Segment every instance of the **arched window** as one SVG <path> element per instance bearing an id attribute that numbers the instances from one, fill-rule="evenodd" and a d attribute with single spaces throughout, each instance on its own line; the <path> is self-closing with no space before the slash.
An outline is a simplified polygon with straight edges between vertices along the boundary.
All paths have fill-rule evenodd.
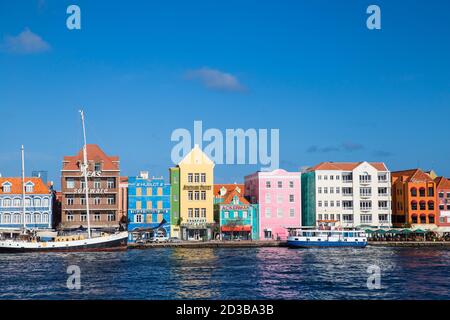
<path id="1" fill-rule="evenodd" d="M 34 201 L 34 206 L 37 207 L 41 207 L 41 199 L 39 198 L 35 198 Z"/>
<path id="2" fill-rule="evenodd" d="M 41 222 L 45 223 L 48 223 L 49 221 L 49 216 L 46 212 L 44 215 L 43 213 L 43 221 Z"/>
<path id="3" fill-rule="evenodd" d="M 31 198 L 27 198 L 29 197 L 25 198 L 25 206 L 27 207 L 31 207 L 32 205 L 32 203 Z"/>
<path id="4" fill-rule="evenodd" d="M 40 213 L 35 213 L 34 216 L 34 220 L 36 224 L 40 224 L 41 222 L 41 217 Z"/>
<path id="5" fill-rule="evenodd" d="M 46 196 L 44 199 L 43 197 L 42 206 L 45 207 L 49 207 L 49 200 Z"/>
<path id="6" fill-rule="evenodd" d="M 413 224 L 417 224 L 418 219 L 417 215 L 412 215 L 412 222 Z"/>
<path id="7" fill-rule="evenodd" d="M 412 202 L 411 200 L 411 209 L 413 210 L 417 210 L 417 201 L 413 200 Z"/>
<path id="8" fill-rule="evenodd" d="M 19 198 L 14 198 L 13 202 L 13 206 L 16 207 L 20 207 L 21 205 L 21 199 Z"/>
<path id="9" fill-rule="evenodd" d="M 429 221 L 430 224 L 434 224 L 435 222 L 435 216 L 432 214 L 431 213 L 428 217 Z"/>
<path id="10" fill-rule="evenodd" d="M 10 224 L 11 222 L 11 215 L 7 213 L 5 213 L 3 217 L 3 223 L 6 224 Z"/>
<path id="11" fill-rule="evenodd" d="M 27 213 L 26 215 L 25 213 L 25 223 L 27 224 L 31 224 L 32 222 L 32 218 L 31 214 Z"/>
<path id="12" fill-rule="evenodd" d="M 13 222 L 13 223 L 18 224 L 22 223 L 22 218 L 20 213 L 16 213 L 15 215 L 14 213 Z"/>
<path id="13" fill-rule="evenodd" d="M 432 200 L 428 201 L 428 210 L 434 210 L 435 207 L 434 202 L 435 201 L 430 201 Z"/>
<path id="14" fill-rule="evenodd" d="M 422 224 L 426 224 L 426 215 L 425 214 L 421 214 L 420 217 L 420 223 Z"/>
<path id="15" fill-rule="evenodd" d="M 420 210 L 426 210 L 426 202 L 424 201 L 420 201 L 419 206 L 420 206 Z"/>
<path id="16" fill-rule="evenodd" d="M 425 193 L 425 188 L 423 187 L 422 186 L 419 190 L 419 196 L 421 197 L 425 197 L 426 196 Z"/>
<path id="17" fill-rule="evenodd" d="M 417 189 L 414 187 L 413 187 L 410 192 L 411 192 L 411 196 L 414 197 L 418 196 L 417 195 Z"/>
<path id="18" fill-rule="evenodd" d="M 3 201 L 3 206 L 6 207 L 11 207 L 11 199 L 9 198 L 5 198 Z"/>

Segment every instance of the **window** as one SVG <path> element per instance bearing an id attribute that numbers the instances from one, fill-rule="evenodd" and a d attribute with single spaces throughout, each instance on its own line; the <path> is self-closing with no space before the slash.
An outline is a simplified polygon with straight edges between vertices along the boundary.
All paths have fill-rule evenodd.
<path id="1" fill-rule="evenodd" d="M 379 208 L 384 210 L 388 209 L 388 201 L 378 201 L 378 206 Z"/>
<path id="2" fill-rule="evenodd" d="M 340 201 L 336 201 L 336 207 L 340 207 Z"/>
<path id="3" fill-rule="evenodd" d="M 21 202 L 20 198 L 15 198 L 13 201 L 13 206 L 15 207 L 19 207 L 21 206 Z"/>
<path id="4" fill-rule="evenodd" d="M 206 174 L 205 173 L 201 173 L 201 181 L 202 183 L 206 183 Z"/>
<path id="5" fill-rule="evenodd" d="M 195 218 L 199 218 L 200 216 L 200 212 L 199 208 L 194 208 L 194 216 Z"/>
<path id="6" fill-rule="evenodd" d="M 68 206 L 69 204 L 69 206 L 74 204 L 74 199 L 73 195 L 67 195 L 66 202 Z"/>
<path id="7" fill-rule="evenodd" d="M 113 195 L 108 195 L 107 200 L 107 204 L 110 205 L 114 205 L 115 203 L 115 196 Z"/>
<path id="8" fill-rule="evenodd" d="M 412 188 L 410 191 L 412 197 L 416 197 L 417 195 L 417 189 L 416 188 Z"/>
<path id="9" fill-rule="evenodd" d="M 278 188 L 283 188 L 283 182 L 282 181 L 278 181 L 277 184 Z"/>
<path id="10" fill-rule="evenodd" d="M 350 210 L 348 209 L 353 209 L 353 201 L 342 201 L 342 207 L 345 209 Z"/>
<path id="11" fill-rule="evenodd" d="M 324 175 L 324 180 L 328 180 L 328 176 L 326 175 Z"/>
<path id="12" fill-rule="evenodd" d="M 49 197 L 48 199 L 47 197 L 43 199 L 42 204 L 43 207 L 49 207 Z"/>
<path id="13" fill-rule="evenodd" d="M 294 188 L 294 181 L 289 181 L 289 186 L 290 188 Z"/>
<path id="14" fill-rule="evenodd" d="M 342 175 L 342 178 L 343 182 L 352 182 L 353 178 L 352 177 L 352 173 L 346 173 Z"/>
<path id="15" fill-rule="evenodd" d="M 67 178 L 66 181 L 66 188 L 71 189 L 75 188 L 75 180 L 72 178 Z"/>
<path id="16" fill-rule="evenodd" d="M 95 222 L 99 222 L 101 220 L 100 217 L 100 213 L 96 212 L 94 215 L 94 220 Z"/>
<path id="17" fill-rule="evenodd" d="M 387 173 L 382 173 L 378 174 L 378 181 L 381 182 L 386 182 L 388 181 L 387 177 Z"/>
<path id="18" fill-rule="evenodd" d="M 87 214 L 81 214 L 80 217 L 82 222 L 86 222 L 87 220 Z"/>
<path id="19" fill-rule="evenodd" d="M 346 223 L 353 223 L 353 215 L 349 214 L 345 214 L 341 217 L 343 218 L 343 222 Z"/>
<path id="20" fill-rule="evenodd" d="M 318 201 L 318 207 L 322 207 L 322 201 Z"/>
<path id="21" fill-rule="evenodd" d="M 233 204 L 238 205 L 239 203 L 239 197 L 238 196 L 234 196 L 233 199 Z"/>
<path id="22" fill-rule="evenodd" d="M 326 187 L 324 187 L 324 194 L 328 194 L 328 188 Z"/>
<path id="23" fill-rule="evenodd" d="M 109 178 L 107 181 L 107 188 L 110 189 L 114 189 L 116 186 L 115 179 L 113 178 Z"/>
<path id="24" fill-rule="evenodd" d="M 201 191 L 201 200 L 206 200 L 206 191 Z"/>
<path id="25" fill-rule="evenodd" d="M 82 189 L 86 188 L 86 183 L 84 180 L 80 182 L 80 186 Z"/>
<path id="26" fill-rule="evenodd" d="M 271 208 L 266 208 L 265 211 L 265 216 L 268 218 L 272 217 L 271 216 Z"/>
<path id="27" fill-rule="evenodd" d="M 35 198 L 34 201 L 34 206 L 37 207 L 41 207 L 41 199 L 39 198 Z"/>
<path id="28" fill-rule="evenodd" d="M 271 182 L 270 181 L 266 181 L 266 188 L 271 188 Z"/>
<path id="29" fill-rule="evenodd" d="M 330 207 L 334 207 L 334 201 L 330 201 Z"/>
<path id="30" fill-rule="evenodd" d="M 423 187 L 419 189 L 419 196 L 421 197 L 425 197 L 425 187 L 424 189 Z"/>
<path id="31" fill-rule="evenodd" d="M 97 171 L 95 172 L 101 171 L 101 163 L 97 162 L 94 164 L 94 171 Z"/>
<path id="32" fill-rule="evenodd" d="M 370 210 L 372 207 L 372 202 L 370 201 L 360 201 L 360 209 L 363 210 Z"/>
<path id="33" fill-rule="evenodd" d="M 318 175 L 318 180 L 322 180 L 322 176 L 320 175 Z"/>
<path id="34" fill-rule="evenodd" d="M 193 200 L 193 191 L 188 191 L 188 200 Z"/>
<path id="35" fill-rule="evenodd" d="M 450 199 L 450 192 L 447 192 L 446 195 L 446 197 Z"/>
<path id="36" fill-rule="evenodd" d="M 195 183 L 199 183 L 200 182 L 200 178 L 198 177 L 200 177 L 199 173 L 195 173 L 194 176 L 194 181 Z"/>
<path id="37" fill-rule="evenodd" d="M 198 200 L 196 201 L 200 200 L 200 192 L 199 191 L 195 191 L 194 194 L 194 200 Z"/>
<path id="38" fill-rule="evenodd" d="M 291 217 L 295 217 L 295 208 L 290 208 L 289 211 L 289 216 Z"/>
<path id="39" fill-rule="evenodd" d="M 318 187 L 318 193 L 321 194 L 322 194 L 322 187 Z"/>
<path id="40" fill-rule="evenodd" d="M 444 198 L 444 192 L 439 192 L 439 198 Z"/>
<path id="41" fill-rule="evenodd" d="M 110 222 L 114 222 L 116 220 L 116 216 L 114 212 L 109 212 L 111 213 L 108 213 L 107 217 L 107 221 Z"/>
<path id="42" fill-rule="evenodd" d="M 433 197 L 434 195 L 434 188 L 433 187 L 429 187 L 428 190 L 428 195 L 429 197 Z"/>
<path id="43" fill-rule="evenodd" d="M 336 180 L 340 180 L 340 176 L 338 175 L 336 175 Z"/>
<path id="44" fill-rule="evenodd" d="M 101 180 L 99 179 L 95 179 L 94 182 L 94 188 L 96 189 L 100 189 L 101 187 Z"/>
<path id="45" fill-rule="evenodd" d="M 434 224 L 435 223 L 435 219 L 434 215 L 429 215 L 428 218 L 429 218 L 429 222 L 430 224 Z"/>
<path id="46" fill-rule="evenodd" d="M 365 173 L 359 176 L 360 182 L 361 183 L 370 183 L 371 181 L 371 176 L 367 173 Z"/>
<path id="47" fill-rule="evenodd" d="M 388 194 L 388 190 L 387 187 L 379 187 L 378 190 L 378 195 L 382 196 L 386 196 Z"/>
<path id="48" fill-rule="evenodd" d="M 32 193 L 34 188 L 33 184 L 31 183 L 27 184 L 26 184 L 25 188 L 25 192 L 28 193 Z"/>
<path id="49" fill-rule="evenodd" d="M 193 174 L 192 173 L 188 173 L 188 182 L 191 183 L 193 182 Z"/>
<path id="50" fill-rule="evenodd" d="M 334 194 L 334 187 L 330 187 L 330 194 Z"/>
<path id="51" fill-rule="evenodd" d="M 81 196 L 83 197 L 80 197 L 80 204 L 82 205 L 86 205 L 86 200 L 85 196 Z"/>
<path id="52" fill-rule="evenodd" d="M 279 218 L 283 217 L 283 215 L 284 213 L 282 208 L 277 208 L 277 217 Z"/>
<path id="53" fill-rule="evenodd" d="M 434 210 L 435 206 L 434 205 L 434 201 L 428 201 L 428 210 Z"/>
<path id="54" fill-rule="evenodd" d="M 242 218 L 244 219 L 248 218 L 248 212 L 247 211 L 243 211 L 242 214 Z"/>
<path id="55" fill-rule="evenodd" d="M 332 175 L 330 175 L 330 180 L 334 180 L 334 176 Z"/>
<path id="56" fill-rule="evenodd" d="M 94 205 L 100 205 L 101 201 L 100 197 L 95 197 L 94 200 Z"/>
<path id="57" fill-rule="evenodd" d="M 328 201 L 324 201 L 324 207 L 328 207 Z"/>
<path id="58" fill-rule="evenodd" d="M 439 206 L 439 210 L 445 210 L 445 205 L 444 204 L 440 204 Z"/>
<path id="59" fill-rule="evenodd" d="M 422 210 L 426 210 L 426 205 L 425 201 L 420 201 L 419 206 L 421 211 Z"/>
<path id="60" fill-rule="evenodd" d="M 206 218 L 206 208 L 201 208 L 201 216 L 202 218 Z"/>
<path id="61" fill-rule="evenodd" d="M 340 192 L 340 187 L 336 187 L 336 194 L 339 194 Z"/>
<path id="62" fill-rule="evenodd" d="M 11 207 L 11 199 L 4 199 L 3 202 L 3 206 L 6 207 Z"/>
<path id="63" fill-rule="evenodd" d="M 293 203 L 294 201 L 295 203 L 295 198 L 293 194 L 289 195 L 289 202 Z"/>
<path id="64" fill-rule="evenodd" d="M 342 194 L 346 196 L 351 196 L 353 193 L 353 188 L 349 187 L 346 187 L 342 188 Z"/>
<path id="65" fill-rule="evenodd" d="M 271 203 L 271 194 L 270 193 L 266 193 L 265 198 L 265 203 Z"/>
<path id="66" fill-rule="evenodd" d="M 283 203 L 284 198 L 282 194 L 277 194 L 277 203 L 281 204 L 282 203 Z"/>
<path id="67" fill-rule="evenodd" d="M 67 217 L 67 221 L 69 222 L 73 222 L 74 220 L 74 216 L 72 214 L 68 214 Z"/>
<path id="68" fill-rule="evenodd" d="M 372 223 L 372 215 L 364 214 L 362 214 L 361 217 L 361 223 L 365 224 L 369 224 Z"/>
<path id="69" fill-rule="evenodd" d="M 31 207 L 32 203 L 31 199 L 29 198 L 25 198 L 25 206 L 27 207 Z"/>
<path id="70" fill-rule="evenodd" d="M 369 187 L 361 187 L 360 190 L 360 196 L 364 197 L 368 197 L 371 196 L 371 188 Z"/>
<path id="71" fill-rule="evenodd" d="M 380 223 L 384 223 L 388 222 L 388 214 L 379 214 L 378 218 Z"/>
<path id="72" fill-rule="evenodd" d="M 194 209 L 190 208 L 188 210 L 188 217 L 191 218 L 193 217 L 193 210 Z"/>

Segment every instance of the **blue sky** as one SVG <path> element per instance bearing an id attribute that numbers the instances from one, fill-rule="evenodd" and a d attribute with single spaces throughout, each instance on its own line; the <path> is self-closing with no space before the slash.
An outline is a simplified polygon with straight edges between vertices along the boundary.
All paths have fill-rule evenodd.
<path id="1" fill-rule="evenodd" d="M 27 153 L 26 170 L 47 170 L 51 179 L 59 184 L 62 156 L 76 154 L 82 143 L 78 109 L 83 106 L 87 117 L 88 143 L 98 143 L 107 153 L 120 156 L 122 174 L 135 175 L 141 170 L 149 170 L 151 174 L 167 176 L 171 150 L 175 143 L 170 141 L 172 130 L 179 128 L 193 129 L 193 120 L 202 120 L 204 128 L 280 128 L 280 167 L 291 170 L 325 161 L 384 161 L 392 171 L 420 166 L 424 169 L 434 168 L 441 175 L 450 176 L 449 136 L 450 106 L 450 31 L 450 2 L 437 0 L 419 1 L 192 1 L 15 1 L 0 0 L 0 110 L 1 127 L 0 144 L 0 172 L 4 175 L 20 175 L 20 145 L 24 143 Z M 256 170 L 259 166 L 217 165 L 216 182 L 241 181 L 243 176 Z M 381 7 L 382 30 L 371 31 L 366 28 L 366 9 L 372 3 Z M 80 5 L 82 30 L 66 29 L 66 8 L 71 4 Z"/>

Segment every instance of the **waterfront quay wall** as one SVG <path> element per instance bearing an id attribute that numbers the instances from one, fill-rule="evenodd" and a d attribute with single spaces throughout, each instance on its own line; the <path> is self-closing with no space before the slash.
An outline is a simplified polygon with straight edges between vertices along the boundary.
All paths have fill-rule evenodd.
<path id="1" fill-rule="evenodd" d="M 267 247 L 282 247 L 287 245 L 285 241 L 208 241 L 200 242 L 186 241 L 181 242 L 173 243 L 168 242 L 164 243 L 151 243 L 141 244 L 129 243 L 128 246 L 131 249 L 135 249 L 158 248 L 167 247 L 190 248 L 222 248 L 220 247 L 229 248 L 231 247 L 236 248 Z"/>

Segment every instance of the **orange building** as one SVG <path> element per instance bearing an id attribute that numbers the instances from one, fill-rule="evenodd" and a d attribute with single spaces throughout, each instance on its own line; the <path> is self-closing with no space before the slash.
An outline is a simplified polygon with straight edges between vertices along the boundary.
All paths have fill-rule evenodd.
<path id="1" fill-rule="evenodd" d="M 410 170 L 391 172 L 392 182 L 392 215 L 393 225 L 397 227 L 403 227 L 404 225 L 419 224 L 436 224 L 438 215 L 436 188 L 436 183 L 430 175 L 419 169 L 412 169 Z"/>

